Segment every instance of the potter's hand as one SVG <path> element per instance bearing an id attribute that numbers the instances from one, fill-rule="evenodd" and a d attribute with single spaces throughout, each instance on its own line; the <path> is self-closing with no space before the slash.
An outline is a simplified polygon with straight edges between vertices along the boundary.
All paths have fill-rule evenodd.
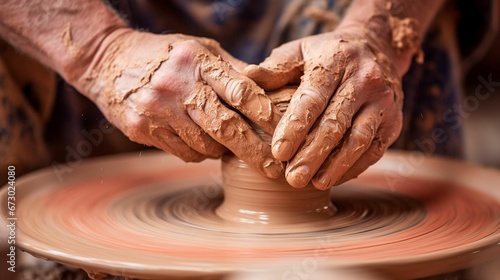
<path id="1" fill-rule="evenodd" d="M 233 67 L 245 67 L 244 63 L 233 58 L 227 53 L 213 40 L 176 34 L 168 35 L 155 35 L 124 28 L 113 32 L 104 40 L 89 68 L 76 84 L 98 105 L 107 118 L 133 141 L 159 148 L 172 153 L 186 161 L 200 161 L 206 158 L 219 158 L 227 148 L 250 165 L 269 177 L 278 177 L 283 174 L 282 163 L 272 157 L 270 146 L 261 140 L 236 110 L 261 129 L 271 134 L 280 118 L 279 111 L 273 106 L 263 90 L 250 79 L 236 71 Z"/>
<path id="2" fill-rule="evenodd" d="M 395 141 L 400 132 L 402 123 L 402 93 L 399 74 L 391 63 L 394 55 L 390 46 L 384 50 L 376 39 L 370 39 L 357 27 L 340 28 L 333 32 L 308 37 L 285 44 L 275 49 L 260 66 L 250 65 L 243 71 L 267 91 L 292 83 L 300 83 L 290 102 L 289 107 L 276 128 L 272 141 L 272 153 L 278 160 L 289 161 L 286 171 L 286 179 L 293 187 L 304 187 L 310 180 L 317 189 L 325 189 L 355 177 L 380 158 L 391 143 Z"/>

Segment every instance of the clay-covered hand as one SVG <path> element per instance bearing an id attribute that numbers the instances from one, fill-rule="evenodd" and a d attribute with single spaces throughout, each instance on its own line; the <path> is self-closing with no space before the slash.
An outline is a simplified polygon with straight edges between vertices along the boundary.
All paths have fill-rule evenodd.
<path id="1" fill-rule="evenodd" d="M 311 181 L 317 189 L 326 189 L 355 177 L 375 162 L 379 160 L 390 144 L 395 141 L 400 132 L 402 124 L 402 101 L 401 78 L 393 64 L 394 54 L 390 44 L 386 47 L 374 37 L 368 37 L 362 29 L 353 26 L 339 29 L 332 32 L 308 37 L 287 43 L 275 49 L 265 61 L 258 66 L 250 65 L 245 68 L 244 72 L 266 90 L 272 90 L 288 84 L 300 83 L 274 133 L 272 141 L 272 153 L 278 160 L 289 161 L 286 170 L 286 179 L 293 187 L 303 187 Z"/>
<path id="2" fill-rule="evenodd" d="M 88 69 L 74 84 L 99 106 L 104 115 L 133 141 L 166 150 L 186 161 L 198 162 L 206 158 L 219 158 L 228 149 L 268 177 L 276 178 L 283 175 L 283 164 L 272 157 L 270 146 L 262 141 L 253 131 L 248 122 L 264 131 L 272 134 L 280 118 L 280 113 L 265 94 L 266 93 L 251 80 L 234 69 L 244 67 L 244 63 L 233 58 L 213 40 L 176 34 L 166 35 L 156 35 L 124 28 L 113 32 L 105 38 Z"/>

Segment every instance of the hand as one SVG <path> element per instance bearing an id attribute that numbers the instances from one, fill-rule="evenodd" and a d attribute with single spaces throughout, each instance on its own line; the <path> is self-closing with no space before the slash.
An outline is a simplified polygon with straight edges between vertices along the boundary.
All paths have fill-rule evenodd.
<path id="1" fill-rule="evenodd" d="M 270 146 L 262 141 L 237 111 L 243 115 L 257 127 L 271 135 L 281 116 L 264 92 L 250 79 L 236 71 L 234 67 L 241 68 L 246 65 L 232 57 L 213 40 L 176 34 L 168 35 L 154 35 L 125 28 L 112 32 L 103 42 L 84 76 L 76 82 L 78 88 L 96 103 L 107 118 L 133 141 L 165 150 L 187 161 L 200 161 L 206 158 L 219 158 L 228 149 L 251 166 L 273 179 L 283 175 L 283 164 L 272 157 Z"/>
<path id="2" fill-rule="evenodd" d="M 326 189 L 355 177 L 379 159 L 400 133 L 402 124 L 402 104 L 403 96 L 400 83 L 401 79 L 392 63 L 396 57 L 390 44 L 365 34 L 364 30 L 351 25 L 334 31 L 293 41 L 276 48 L 260 66 L 248 65 L 244 72 L 260 86 L 267 90 L 279 88 L 287 84 L 300 83 L 289 104 L 288 108 L 275 130 L 272 141 L 272 154 L 281 161 L 289 161 L 286 170 L 286 179 L 293 187 L 303 187 L 311 181 L 317 189 Z"/>

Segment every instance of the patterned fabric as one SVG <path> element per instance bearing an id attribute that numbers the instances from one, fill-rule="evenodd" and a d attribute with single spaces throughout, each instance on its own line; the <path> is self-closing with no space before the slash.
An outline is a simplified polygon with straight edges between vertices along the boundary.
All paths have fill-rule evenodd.
<path id="1" fill-rule="evenodd" d="M 423 64 L 413 63 L 403 79 L 404 102 L 403 109 L 403 128 L 400 136 L 392 148 L 423 151 L 427 156 L 434 154 L 459 158 L 463 156 L 463 120 L 455 109 L 461 107 L 463 95 L 460 86 L 458 57 L 454 57 L 449 51 L 450 47 L 446 44 L 454 44 L 454 42 L 448 42 L 442 39 L 443 29 L 435 25 L 428 33 L 423 45 L 423 50 L 425 54 L 425 60 Z"/>
<path id="2" fill-rule="evenodd" d="M 20 54 L 0 41 L 0 168 L 2 172 L 0 176 L 0 184 L 6 183 L 6 175 L 7 166 L 11 165 L 15 166 L 17 174 L 22 175 L 22 170 L 29 170 L 41 167 L 47 164 L 49 160 L 49 154 L 47 146 L 44 140 L 44 127 L 47 125 L 55 94 L 55 75 L 35 61 Z M 31 70 L 28 74 L 25 69 Z"/>
<path id="3" fill-rule="evenodd" d="M 145 148 L 131 143 L 117 130 L 110 132 L 109 125 L 96 107 L 60 79 L 57 83 L 57 95 L 55 95 L 56 81 L 53 74 L 35 62 L 13 51 L 4 45 L 0 45 L 0 128 L 0 168 L 15 163 L 19 169 L 27 171 L 46 165 L 58 166 L 65 161 L 70 161 L 74 167 L 84 157 Z M 132 27 L 156 33 L 182 33 L 213 38 L 233 55 L 249 63 L 260 63 L 273 48 L 285 42 L 313 34 L 333 30 L 349 5 L 350 0 L 114 0 L 108 0 L 109 4 L 128 21 Z M 462 11 L 455 36 L 450 36 L 449 28 L 456 25 L 453 17 L 447 17 L 447 25 L 437 18 L 423 43 L 426 59 L 423 65 L 413 64 L 404 78 L 403 86 L 405 94 L 403 132 L 392 148 L 420 150 L 427 154 L 437 154 L 456 157 L 462 156 L 462 129 L 460 112 L 462 96 L 460 90 L 460 59 L 471 52 L 478 37 L 483 35 L 492 21 L 487 15 L 492 11 L 493 0 L 472 1 L 456 0 L 455 5 Z M 447 14 L 457 13 L 453 8 L 446 7 Z M 104 137 L 96 137 L 100 132 Z"/>

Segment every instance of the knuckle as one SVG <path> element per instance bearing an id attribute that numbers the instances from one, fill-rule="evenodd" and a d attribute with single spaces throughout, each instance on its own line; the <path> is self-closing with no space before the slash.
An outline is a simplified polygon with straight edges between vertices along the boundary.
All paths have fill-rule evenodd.
<path id="1" fill-rule="evenodd" d="M 321 134 L 326 138 L 327 142 L 334 142 L 338 139 L 342 137 L 346 129 L 345 128 L 339 121 L 331 119 L 326 119 L 322 122 L 321 126 L 322 132 Z"/>
<path id="2" fill-rule="evenodd" d="M 229 110 L 224 111 L 219 113 L 216 119 L 214 119 L 210 126 L 206 128 L 206 131 L 215 138 L 225 143 L 230 141 L 236 139 L 241 136 L 246 128 L 241 126 L 235 125 L 240 119 L 238 114 L 233 111 Z"/>
<path id="3" fill-rule="evenodd" d="M 333 132 L 338 132 L 342 134 L 340 135 L 343 135 L 351 125 L 351 114 L 347 112 L 345 111 L 347 110 L 335 110 L 328 112 L 328 113 L 321 124 L 321 126 L 326 126 L 324 127 L 328 128 Z"/>
<path id="4" fill-rule="evenodd" d="M 188 39 L 183 41 L 175 43 L 175 44 L 171 51 L 170 50 L 171 57 L 176 66 L 181 66 L 192 62 L 195 58 L 200 49 L 201 45 L 199 42 L 193 39 Z"/>
<path id="5" fill-rule="evenodd" d="M 386 84 L 385 83 L 384 75 L 382 71 L 378 66 L 372 65 L 366 72 L 364 76 L 365 76 L 366 79 L 382 84 Z"/>
<path id="6" fill-rule="evenodd" d="M 128 113 L 126 118 L 127 120 L 127 124 L 125 128 L 123 129 L 124 134 L 128 136 L 132 141 L 136 142 L 143 143 L 146 135 L 145 131 L 149 131 L 149 121 L 146 117 L 133 113 L 132 114 Z"/>
<path id="7" fill-rule="evenodd" d="M 376 132 L 376 128 L 374 123 L 370 122 L 369 123 L 365 123 L 357 125 L 352 127 L 350 137 L 361 143 L 367 143 L 371 142 L 374 137 Z"/>
<path id="8" fill-rule="evenodd" d="M 344 59 L 352 59 L 359 56 L 359 48 L 352 44 L 346 44 L 346 41 L 342 39 L 337 39 L 336 45 L 340 46 L 341 50 L 342 51 L 337 54 L 340 56 Z"/>
<path id="9" fill-rule="evenodd" d="M 324 97 L 315 90 L 305 89 L 294 95 L 291 100 L 291 105 L 288 107 L 298 108 L 301 114 L 295 114 L 305 117 L 301 120 L 307 125 L 310 125 L 321 113 L 326 105 L 326 101 Z"/>
<path id="10" fill-rule="evenodd" d="M 384 92 L 389 90 L 388 83 L 382 70 L 373 62 L 369 62 L 359 70 L 359 76 L 363 83 L 371 88 L 375 90 Z"/>
<path id="11" fill-rule="evenodd" d="M 387 145 L 383 143 L 383 141 L 378 140 L 380 139 L 375 139 L 372 144 L 374 146 L 367 152 L 369 153 L 368 155 L 372 160 L 371 159 L 370 163 L 373 163 L 382 157 L 387 149 Z"/>
<path id="12" fill-rule="evenodd" d="M 211 87 L 207 85 L 201 86 L 203 87 L 196 88 L 185 98 L 184 103 L 190 114 L 193 119 L 193 114 L 203 113 L 204 115 L 209 114 L 212 109 L 213 111 L 213 103 L 220 98 L 213 92 Z M 199 116 L 194 119 L 200 120 Z"/>
<path id="13" fill-rule="evenodd" d="M 158 98 L 157 94 L 154 93 L 154 91 L 145 90 L 145 91 L 138 92 L 138 93 L 130 97 L 132 98 L 133 100 L 138 109 L 143 111 L 142 112 L 138 114 L 144 116 L 144 112 L 153 112 L 157 110 L 158 102 Z"/>
<path id="14" fill-rule="evenodd" d="M 378 95 L 384 102 L 388 102 L 393 103 L 397 100 L 397 97 L 394 91 L 390 89 L 386 88 L 388 89 L 382 90 L 380 91 Z"/>

